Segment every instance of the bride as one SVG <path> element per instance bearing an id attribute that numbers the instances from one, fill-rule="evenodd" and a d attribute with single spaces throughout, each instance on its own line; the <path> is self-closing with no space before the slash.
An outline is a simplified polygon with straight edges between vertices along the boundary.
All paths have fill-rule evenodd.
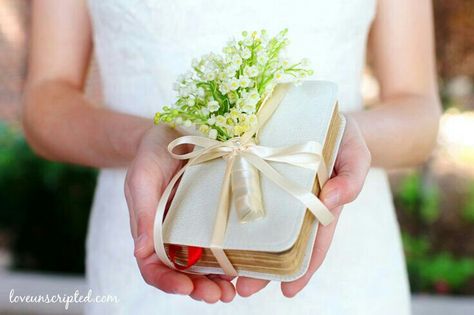
<path id="1" fill-rule="evenodd" d="M 213 0 L 61 0 L 33 1 L 32 40 L 23 111 L 23 123 L 27 139 L 37 154 L 49 159 L 101 168 L 89 225 L 86 266 L 88 285 L 95 295 L 116 295 L 120 301 L 115 304 L 88 303 L 87 314 L 184 314 L 194 312 L 198 314 L 409 314 L 410 297 L 399 232 L 386 175 L 384 169 L 414 165 L 425 160 L 434 146 L 440 109 L 436 84 L 431 3 L 427 0 L 356 0 L 352 1 L 260 0 L 223 1 Z M 237 279 L 213 275 L 205 276 L 189 275 L 168 269 L 158 259 L 153 250 L 152 231 L 154 213 L 161 192 L 180 165 L 167 154 L 165 145 L 178 136 L 177 132 L 164 126 L 154 126 L 151 119 L 161 105 L 173 102 L 172 81 L 189 66 L 192 56 L 198 56 L 221 47 L 230 37 L 243 31 L 265 29 L 274 34 L 285 27 L 289 28 L 290 57 L 310 57 L 316 71 L 314 78 L 333 81 L 339 85 L 339 101 L 348 123 L 335 167 L 335 176 L 323 187 L 321 198 L 338 218 L 337 222 L 319 229 L 309 271 L 297 281 L 279 283 L 241 277 Z M 361 77 L 367 50 L 370 54 L 373 68 L 380 85 L 380 103 L 364 111 L 360 90 Z M 103 86 L 104 106 L 97 106 L 84 97 L 84 85 L 92 51 L 98 63 Z"/>

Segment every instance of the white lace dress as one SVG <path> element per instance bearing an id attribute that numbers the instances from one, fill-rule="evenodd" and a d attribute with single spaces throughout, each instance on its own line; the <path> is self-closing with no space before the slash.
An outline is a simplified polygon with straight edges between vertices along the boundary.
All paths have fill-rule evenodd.
<path id="1" fill-rule="evenodd" d="M 172 83 L 178 75 L 188 69 L 192 58 L 220 48 L 232 35 L 239 35 L 242 30 L 259 30 L 264 28 L 273 34 L 287 26 L 291 43 L 288 53 L 290 57 L 309 57 L 316 71 L 315 78 L 338 82 L 340 104 L 345 111 L 361 110 L 360 80 L 364 63 L 367 34 L 375 12 L 376 0 L 313 0 L 243 0 L 237 1 L 207 0 L 88 0 L 94 32 L 95 51 L 103 83 L 105 103 L 115 110 L 151 118 L 162 105 L 171 103 L 173 99 Z M 409 313 L 409 291 L 399 232 L 385 171 L 374 169 L 370 171 L 364 189 L 356 201 L 346 206 L 341 216 L 332 245 L 325 261 L 304 290 L 292 299 L 283 297 L 278 283 L 272 283 L 262 291 L 247 299 L 238 297 L 230 304 L 209 305 L 182 296 L 168 295 L 145 284 L 141 277 L 133 255 L 133 242 L 130 234 L 128 212 L 123 191 L 123 187 L 126 171 L 122 169 L 103 169 L 100 173 L 91 216 L 87 244 L 87 280 L 94 294 L 112 294 L 118 296 L 120 302 L 116 304 L 88 304 L 86 314 L 324 314 L 392 314 L 403 315 Z"/>

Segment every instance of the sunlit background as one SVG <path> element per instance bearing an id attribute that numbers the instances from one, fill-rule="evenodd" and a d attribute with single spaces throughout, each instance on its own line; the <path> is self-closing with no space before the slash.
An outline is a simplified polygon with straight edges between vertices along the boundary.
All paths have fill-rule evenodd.
<path id="1" fill-rule="evenodd" d="M 436 44 L 440 90 L 444 111 L 441 122 L 437 147 L 429 161 L 420 167 L 392 172 L 390 176 L 398 218 L 400 222 L 414 302 L 414 314 L 474 314 L 474 290 L 474 0 L 435 0 Z M 8 303 L 8 292 L 13 288 L 30 294 L 43 293 L 45 289 L 55 292 L 60 289 L 69 290 L 84 288 L 84 241 L 96 172 L 90 169 L 44 161 L 34 155 L 25 143 L 18 121 L 22 89 L 27 65 L 29 9 L 29 0 L 0 0 L 0 314 L 61 314 L 61 309 L 38 306 L 12 305 Z M 362 87 L 367 104 L 377 103 L 378 85 L 367 66 Z M 100 80 L 92 64 L 88 86 L 88 96 L 100 101 Z M 80 314 L 82 308 L 73 306 L 67 313 Z"/>

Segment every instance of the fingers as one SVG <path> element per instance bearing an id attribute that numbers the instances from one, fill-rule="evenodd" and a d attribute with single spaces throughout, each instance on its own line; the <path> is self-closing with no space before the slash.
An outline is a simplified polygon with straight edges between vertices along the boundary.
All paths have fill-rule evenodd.
<path id="1" fill-rule="evenodd" d="M 203 301 L 207 303 L 215 303 L 219 300 L 221 296 L 221 292 L 220 288 L 216 283 L 204 276 L 194 275 L 190 277 L 192 277 L 194 288 L 190 295 L 194 299 L 199 301 Z"/>
<path id="2" fill-rule="evenodd" d="M 193 282 L 189 276 L 174 270 L 169 269 L 167 266 L 163 265 L 156 255 L 153 255 L 145 259 L 137 259 L 138 265 L 141 273 L 146 283 L 159 289 L 167 293 L 187 295 L 191 294 L 194 290 L 194 286 Z"/>
<path id="3" fill-rule="evenodd" d="M 252 295 L 266 287 L 270 281 L 264 280 L 245 277 L 239 277 L 237 280 L 236 288 L 239 295 L 243 297 L 248 297 Z"/>
<path id="4" fill-rule="evenodd" d="M 234 286 L 230 281 L 232 280 L 226 280 L 221 277 L 222 276 L 214 275 L 209 275 L 208 278 L 215 282 L 220 288 L 221 291 L 221 295 L 220 300 L 225 303 L 227 303 L 231 302 L 234 298 L 236 294 L 236 291 Z"/>
<path id="5" fill-rule="evenodd" d="M 338 207 L 331 212 L 335 215 L 335 220 L 330 224 L 326 226 L 319 225 L 315 242 L 313 249 L 311 260 L 307 271 L 304 276 L 294 281 L 281 283 L 281 289 L 284 296 L 289 297 L 293 297 L 305 287 L 313 275 L 316 271 L 321 265 L 325 258 L 330 245 L 332 241 L 333 236 L 342 207 Z"/>
<path id="6" fill-rule="evenodd" d="M 228 280 L 223 279 L 220 275 L 210 275 L 206 276 L 202 275 L 189 275 L 193 282 L 194 289 L 190 295 L 194 300 L 203 301 L 207 303 L 215 303 L 219 301 L 219 300 L 223 302 L 228 303 L 232 301 L 236 295 L 236 291 L 233 284 Z"/>
<path id="7" fill-rule="evenodd" d="M 209 276 L 185 274 L 168 268 L 167 266 L 163 265 L 155 254 L 147 258 L 137 260 L 142 275 L 146 283 L 159 289 L 167 293 L 173 294 L 188 295 L 192 298 L 199 301 L 203 301 L 207 303 L 215 303 L 220 300 L 226 303 L 231 302 L 234 298 L 236 294 L 233 284 L 229 281 L 224 279 L 217 275 L 213 275 Z"/>

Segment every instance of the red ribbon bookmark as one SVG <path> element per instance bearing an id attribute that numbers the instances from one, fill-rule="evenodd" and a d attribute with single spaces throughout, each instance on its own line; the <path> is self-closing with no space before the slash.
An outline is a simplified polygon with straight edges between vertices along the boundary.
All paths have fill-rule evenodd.
<path id="1" fill-rule="evenodd" d="M 198 262 L 202 255 L 202 253 L 203 249 L 201 247 L 187 246 L 183 246 L 171 244 L 169 246 L 169 257 L 178 271 L 179 270 L 184 270 L 189 268 Z M 187 247 L 188 256 L 187 260 L 187 264 L 185 265 L 178 264 L 175 259 L 176 259 L 176 255 L 177 251 L 183 249 L 183 247 Z"/>

